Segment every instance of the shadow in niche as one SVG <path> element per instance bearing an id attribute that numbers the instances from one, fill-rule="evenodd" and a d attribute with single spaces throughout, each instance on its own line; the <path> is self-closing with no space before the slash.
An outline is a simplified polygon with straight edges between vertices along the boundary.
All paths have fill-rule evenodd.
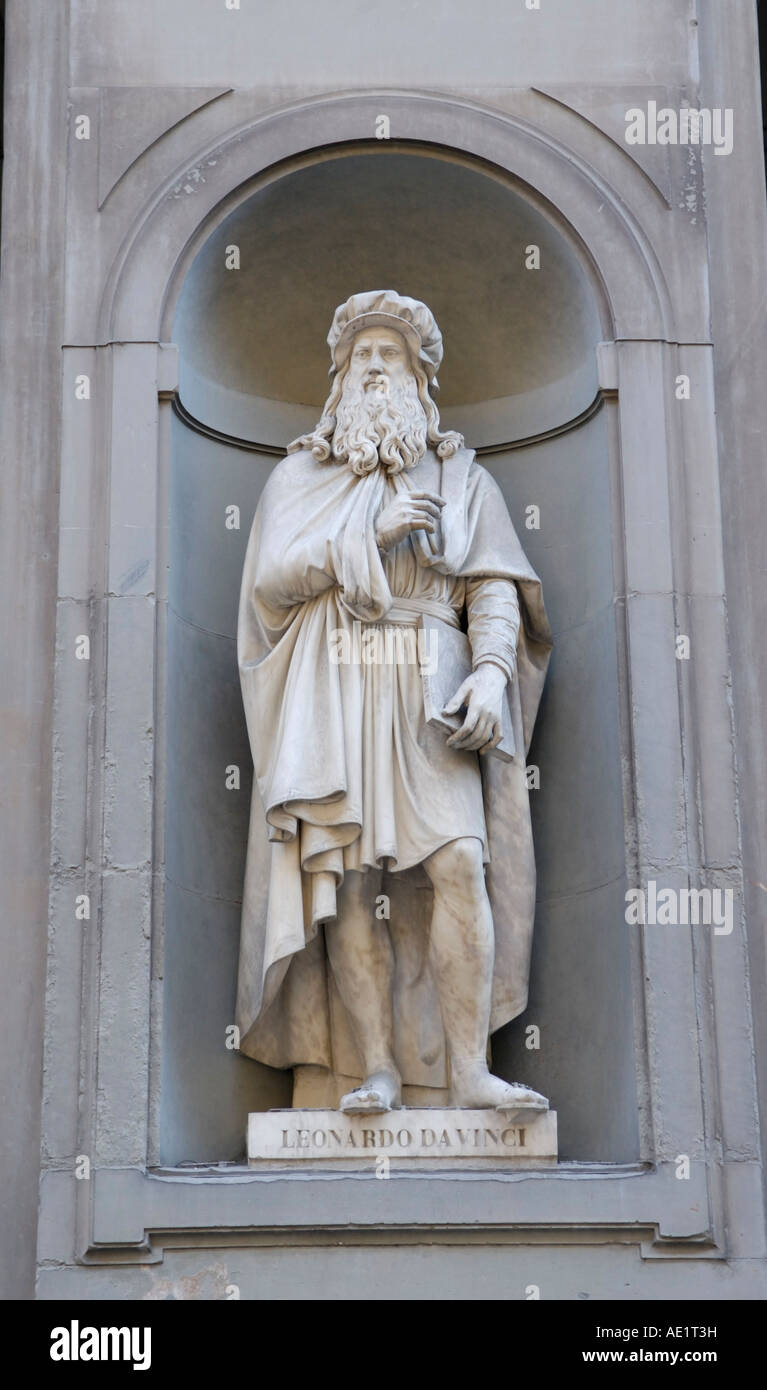
<path id="1" fill-rule="evenodd" d="M 542 579 L 555 637 L 554 658 L 529 761 L 540 766 L 540 790 L 531 792 L 539 882 L 530 1008 L 493 1039 L 498 1073 L 545 1090 L 560 1113 L 560 1157 L 621 1162 L 636 1159 L 638 1147 L 628 938 L 623 919 L 624 842 L 607 440 L 604 410 L 571 432 L 508 450 L 497 446 L 558 427 L 585 411 L 596 393 L 595 344 L 602 336 L 594 294 L 579 257 L 554 224 L 501 181 L 448 159 L 379 150 L 332 159 L 287 175 L 250 197 L 211 234 L 187 274 L 176 313 L 183 407 L 212 431 L 251 442 L 249 448 L 195 430 L 173 415 L 171 449 L 164 999 L 160 1144 L 162 1162 L 229 1160 L 243 1155 L 246 1111 L 290 1104 L 291 1079 L 227 1049 L 227 1028 L 233 1023 L 241 893 L 249 811 L 251 765 L 238 681 L 235 635 L 240 576 L 252 513 L 275 458 L 252 445 L 281 446 L 315 421 L 327 391 L 327 331 L 335 305 L 356 290 L 389 286 L 424 300 L 435 310 L 446 344 L 440 403 L 444 424 L 466 429 L 468 444 L 496 446 L 483 461 L 501 485 L 528 554 Z M 525 247 L 541 246 L 541 272 L 525 270 Z M 540 507 L 541 530 L 525 529 L 525 507 Z M 225 248 L 240 247 L 240 271 L 227 271 Z M 240 790 L 226 789 L 226 768 L 240 767 Z M 230 505 L 240 508 L 239 530 L 224 524 Z M 540 1048 L 528 1048 L 530 1024 L 540 1030 Z"/>

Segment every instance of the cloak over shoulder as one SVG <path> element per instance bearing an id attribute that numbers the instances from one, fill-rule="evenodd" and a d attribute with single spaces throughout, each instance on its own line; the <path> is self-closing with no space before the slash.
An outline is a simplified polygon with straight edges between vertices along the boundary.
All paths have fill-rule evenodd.
<path id="1" fill-rule="evenodd" d="M 237 1006 L 241 1052 L 279 1069 L 307 1064 L 362 1077 L 356 1045 L 324 951 L 324 924 L 334 918 L 336 889 L 344 874 L 340 846 L 360 833 L 347 794 L 357 676 L 351 668 L 333 663 L 331 633 L 355 620 L 384 620 L 393 600 L 375 540 L 374 521 L 384 495 L 385 479 L 379 469 L 361 478 L 337 463 L 318 463 L 307 450 L 286 456 L 271 474 L 256 510 L 244 565 L 238 627 L 238 660 L 255 773 L 244 889 Z M 539 581 L 523 552 L 498 485 L 468 449 L 442 462 L 431 450 L 399 485 L 439 492 L 445 499 L 438 544 L 430 546 L 423 531 L 412 535 L 419 562 L 447 576 L 514 580 L 520 603 L 517 670 L 508 692 L 519 756 L 507 763 L 492 757 L 480 758 L 489 855 L 487 882 L 495 928 L 495 958 L 490 1029 L 494 1032 L 526 1007 L 535 898 L 535 870 L 525 762 L 552 646 Z M 390 931 L 395 959 L 395 1052 L 405 1085 L 442 1087 L 447 1084 L 445 1048 L 428 960 L 431 887 L 419 868 L 389 875 L 386 891 L 391 895 Z M 309 802 L 329 831 L 326 846 L 314 833 L 311 852 L 302 854 L 298 807 Z"/>

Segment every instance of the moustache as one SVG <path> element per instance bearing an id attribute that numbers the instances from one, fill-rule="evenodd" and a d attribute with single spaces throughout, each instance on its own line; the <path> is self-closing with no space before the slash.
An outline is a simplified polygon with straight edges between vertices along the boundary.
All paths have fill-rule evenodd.
<path id="1" fill-rule="evenodd" d="M 380 372 L 372 372 L 367 374 L 363 381 L 363 386 L 366 391 L 372 389 L 379 391 L 384 395 L 388 396 L 390 393 L 390 382 L 388 376 Z"/>

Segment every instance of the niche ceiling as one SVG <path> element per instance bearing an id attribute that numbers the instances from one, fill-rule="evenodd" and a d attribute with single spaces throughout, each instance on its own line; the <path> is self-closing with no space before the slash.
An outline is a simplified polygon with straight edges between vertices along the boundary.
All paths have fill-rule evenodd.
<path id="1" fill-rule="evenodd" d="M 603 337 L 593 289 L 576 252 L 559 229 L 506 183 L 449 158 L 376 146 L 365 153 L 342 153 L 278 177 L 248 198 L 211 234 L 187 274 L 177 307 L 173 334 L 181 356 L 181 399 L 188 411 L 210 427 L 255 441 L 281 445 L 315 420 L 327 395 L 329 358 L 326 337 L 334 309 L 353 292 L 386 287 L 427 302 L 437 317 L 446 345 L 438 399 L 445 423 L 465 428 L 474 444 L 516 439 L 562 425 L 589 407 L 597 391 L 594 345 Z M 541 269 L 526 269 L 526 247 L 539 246 Z M 227 247 L 238 247 L 240 269 L 226 269 Z"/>

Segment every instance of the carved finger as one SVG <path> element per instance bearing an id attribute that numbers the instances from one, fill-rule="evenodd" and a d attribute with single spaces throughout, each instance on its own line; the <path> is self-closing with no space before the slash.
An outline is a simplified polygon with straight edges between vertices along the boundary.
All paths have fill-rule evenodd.
<path id="1" fill-rule="evenodd" d="M 412 499 L 423 500 L 427 500 L 441 509 L 445 504 L 445 499 L 438 494 L 427 491 L 414 491 L 409 494 Z"/>
<path id="2" fill-rule="evenodd" d="M 461 728 L 454 733 L 447 741 L 449 746 L 460 748 L 464 748 L 468 746 L 469 742 L 472 738 L 478 722 L 478 715 L 474 714 L 468 713 Z"/>
<path id="3" fill-rule="evenodd" d="M 439 512 L 437 508 L 432 506 L 427 506 L 424 504 L 419 504 L 410 508 L 405 514 L 411 517 L 426 517 L 435 521 L 439 519 Z"/>
<path id="4" fill-rule="evenodd" d="M 493 727 L 493 735 L 484 747 L 480 750 L 482 754 L 488 753 L 499 744 L 503 736 L 503 730 L 500 721 L 496 721 Z"/>
<path id="5" fill-rule="evenodd" d="M 464 746 L 471 751 L 475 751 L 483 747 L 487 742 L 490 736 L 492 726 L 490 716 L 483 716 L 478 721 L 472 737 L 465 742 Z"/>
<path id="6" fill-rule="evenodd" d="M 473 687 L 471 677 L 468 677 L 461 685 L 454 695 L 443 708 L 443 714 L 449 714 L 456 713 L 461 706 L 467 702 Z"/>

